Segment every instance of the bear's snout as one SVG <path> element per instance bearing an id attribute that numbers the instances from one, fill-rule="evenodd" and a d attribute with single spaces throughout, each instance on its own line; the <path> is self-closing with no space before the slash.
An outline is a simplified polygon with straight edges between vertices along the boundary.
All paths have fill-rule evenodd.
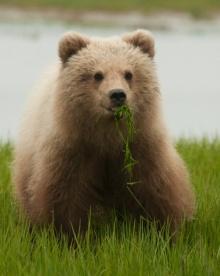
<path id="1" fill-rule="evenodd" d="M 109 96 L 111 101 L 114 106 L 121 106 L 125 103 L 126 97 L 126 92 L 125 94 L 124 90 L 120 89 L 114 89 L 109 91 Z"/>

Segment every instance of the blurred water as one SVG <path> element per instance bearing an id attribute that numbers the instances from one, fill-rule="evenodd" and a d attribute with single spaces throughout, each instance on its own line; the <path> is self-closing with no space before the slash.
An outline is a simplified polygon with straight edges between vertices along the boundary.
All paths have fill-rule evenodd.
<path id="1" fill-rule="evenodd" d="M 220 135 L 220 30 L 210 32 L 206 29 L 205 31 L 193 32 L 187 31 L 183 32 L 155 31 L 154 33 L 156 40 L 156 60 L 163 98 L 164 109 L 166 118 L 172 135 L 176 137 L 183 136 L 195 136 L 197 137 L 205 135 L 211 136 Z M 89 35 L 107 36 L 116 34 L 120 34 L 129 30 L 125 28 L 104 28 L 75 26 L 60 24 L 30 23 L 30 22 L 14 24 L 3 22 L 0 23 L 0 139 L 15 138 L 21 114 L 27 97 L 34 85 L 40 77 L 45 68 L 56 60 L 57 56 L 57 42 L 61 34 L 65 31 L 71 29 L 85 33 Z"/>

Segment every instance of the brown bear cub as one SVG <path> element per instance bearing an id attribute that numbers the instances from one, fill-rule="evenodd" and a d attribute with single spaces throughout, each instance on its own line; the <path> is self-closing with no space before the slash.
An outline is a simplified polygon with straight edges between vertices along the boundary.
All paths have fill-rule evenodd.
<path id="1" fill-rule="evenodd" d="M 113 37 L 108 39 L 92 38 L 71 32 L 64 35 L 59 43 L 59 51 L 60 63 L 55 65 L 38 90 L 32 97 L 24 118 L 23 123 L 15 149 L 14 176 L 15 194 L 20 205 L 32 224 L 43 225 L 54 223 L 55 227 L 71 236 L 73 231 L 83 233 L 87 228 L 89 214 L 101 208 L 106 211 L 113 209 L 119 214 L 124 210 L 136 219 L 141 216 L 147 219 L 157 221 L 161 225 L 169 221 L 174 232 L 183 220 L 192 218 L 195 207 L 194 196 L 190 186 L 188 174 L 183 162 L 177 153 L 172 143 L 161 115 L 160 91 L 154 65 L 154 39 L 149 31 L 139 30 L 119 37 Z M 128 176 L 124 169 L 124 145 L 115 122 L 115 110 L 122 105 L 127 106 L 133 114 L 135 130 L 134 138 L 131 147 L 132 155 L 137 162 L 133 169 L 133 179 L 138 182 L 128 187 Z M 127 130 L 124 117 L 119 120 L 119 127 L 125 135 Z"/>

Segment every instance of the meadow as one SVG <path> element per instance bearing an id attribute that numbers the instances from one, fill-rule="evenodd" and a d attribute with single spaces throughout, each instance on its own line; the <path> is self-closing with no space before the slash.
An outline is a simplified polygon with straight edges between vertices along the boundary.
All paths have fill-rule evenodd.
<path id="1" fill-rule="evenodd" d="M 69 10 L 88 11 L 111 11 L 115 12 L 128 11 L 138 11 L 143 13 L 164 11 L 165 10 L 170 11 L 183 12 L 187 12 L 195 16 L 202 16 L 207 15 L 211 12 L 215 12 L 220 10 L 220 4 L 219 0 L 184 0 L 186 1 L 169 0 L 165 1 L 161 0 L 148 1 L 140 0 L 126 0 L 121 1 L 115 0 L 109 1 L 87 0 L 82 1 L 80 0 L 69 1 L 69 0 L 30 0 L 0 0 L 0 5 L 13 6 L 24 8 L 61 8 Z"/>
<path id="2" fill-rule="evenodd" d="M 143 225 L 136 228 L 128 218 L 122 223 L 113 217 L 108 223 L 96 226 L 96 230 L 91 227 L 85 239 L 79 242 L 77 249 L 69 248 L 65 239 L 57 240 L 52 229 L 39 230 L 35 229 L 30 233 L 27 222 L 19 216 L 12 196 L 11 177 L 11 163 L 13 150 L 10 143 L 1 143 L 0 148 L 0 275 L 104 275 L 219 275 L 220 259 L 220 140 L 216 139 L 212 140 L 205 139 L 199 140 L 181 139 L 177 141 L 177 149 L 186 162 L 190 172 L 197 199 L 197 214 L 192 222 L 182 225 L 178 239 L 174 245 L 170 245 L 170 240 L 165 227 L 162 233 L 158 233 L 153 224 L 147 228 Z"/>

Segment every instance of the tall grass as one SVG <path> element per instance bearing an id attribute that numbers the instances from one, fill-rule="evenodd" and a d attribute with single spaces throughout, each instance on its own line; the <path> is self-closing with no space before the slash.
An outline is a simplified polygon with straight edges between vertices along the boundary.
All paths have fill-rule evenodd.
<path id="1" fill-rule="evenodd" d="M 185 160 L 190 171 L 197 198 L 197 213 L 193 222 L 182 226 L 179 237 L 175 245 L 170 246 L 169 237 L 164 229 L 165 235 L 158 234 L 153 224 L 147 229 L 141 225 L 137 227 L 128 219 L 121 223 L 113 216 L 111 221 L 106 224 L 90 229 L 85 239 L 80 241 L 77 249 L 68 248 L 66 240 L 57 241 L 52 229 L 29 232 L 27 223 L 17 213 L 11 193 L 11 177 L 10 170 L 12 155 L 12 148 L 10 144 L 0 144 L 0 275 L 132 275 L 219 275 L 220 259 L 220 143 L 218 139 L 211 141 L 204 139 L 199 141 L 180 139 L 177 143 L 177 149 Z"/>

